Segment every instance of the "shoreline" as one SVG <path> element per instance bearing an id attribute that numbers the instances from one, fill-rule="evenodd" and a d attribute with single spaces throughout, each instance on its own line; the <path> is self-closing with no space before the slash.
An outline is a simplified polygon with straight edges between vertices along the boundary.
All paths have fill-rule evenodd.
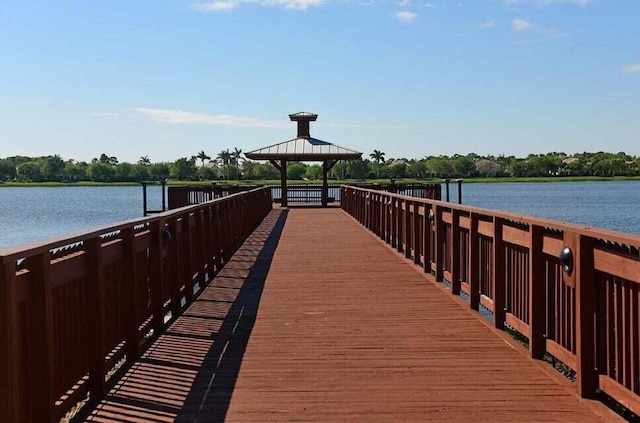
<path id="1" fill-rule="evenodd" d="M 472 183 L 549 183 L 572 182 L 603 182 L 612 181 L 616 182 L 633 181 L 640 181 L 640 176 L 619 176 L 609 177 L 583 176 L 577 177 L 566 176 L 562 177 L 515 177 L 475 178 L 461 178 L 465 184 Z M 0 188 L 5 187 L 114 187 L 141 186 L 141 182 L 95 182 L 91 181 L 69 182 L 6 182 L 0 182 Z M 230 181 L 168 181 L 166 186 L 205 185 L 210 185 L 214 183 L 218 185 L 280 185 L 280 180 L 232 180 Z M 371 183 L 388 184 L 390 179 L 358 180 L 347 179 L 349 180 L 329 180 L 329 184 Z M 396 179 L 396 183 L 444 183 L 444 179 L 440 178 L 418 179 L 407 178 L 405 179 Z M 307 180 L 288 180 L 287 183 L 292 185 L 301 184 L 321 184 L 321 181 Z M 154 181 L 147 181 L 148 186 L 161 186 L 160 182 Z M 451 178 L 449 184 L 456 184 L 458 179 Z"/>

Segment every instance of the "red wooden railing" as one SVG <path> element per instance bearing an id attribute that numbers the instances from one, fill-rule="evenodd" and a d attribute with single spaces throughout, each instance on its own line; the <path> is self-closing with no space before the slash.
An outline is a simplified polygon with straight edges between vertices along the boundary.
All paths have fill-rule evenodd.
<path id="1" fill-rule="evenodd" d="M 617 232 L 587 228 L 559 222 L 430 200 L 419 199 L 349 186 L 342 186 L 342 208 L 362 224 L 440 281 L 449 281 L 452 295 L 464 294 L 471 308 L 477 310 L 482 306 L 491 312 L 496 328 L 510 327 L 528 338 L 531 356 L 539 360 L 547 353 L 576 371 L 578 392 L 584 397 L 594 397 L 600 390 L 636 413 L 640 415 L 640 237 Z M 570 248 L 573 260 L 561 262 L 559 254 L 564 247 Z"/>
<path id="2" fill-rule="evenodd" d="M 199 205 L 178 209 L 142 219 L 132 220 L 54 240 L 0 251 L 0 414 L 3 422 L 49 422 L 59 420 L 71 408 L 89 395 L 91 400 L 100 399 L 117 378 L 111 375 L 123 361 L 133 361 L 155 337 L 191 303 L 195 293 L 215 274 L 272 208 L 271 190 L 262 188 Z"/>

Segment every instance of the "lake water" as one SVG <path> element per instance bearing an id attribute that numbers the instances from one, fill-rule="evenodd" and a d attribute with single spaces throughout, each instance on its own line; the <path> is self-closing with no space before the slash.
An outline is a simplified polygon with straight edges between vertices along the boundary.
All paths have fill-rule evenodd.
<path id="1" fill-rule="evenodd" d="M 124 187 L 0 187 L 0 248 L 10 247 L 28 242 L 40 240 L 94 227 L 108 225 L 116 222 L 143 216 L 142 187 Z M 148 186 L 148 209 L 161 209 L 161 186 Z"/>
<path id="2" fill-rule="evenodd" d="M 8 247 L 48 238 L 142 216 L 142 187 L 63 187 L 47 188 L 41 187 L 25 188 L 1 187 L 0 192 L 0 248 Z M 590 226 L 612 229 L 630 233 L 640 234 L 640 182 L 587 182 L 463 184 L 463 203 L 490 209 L 502 210 Z M 161 186 L 149 186 L 148 191 L 149 209 L 161 209 Z M 451 184 L 451 200 L 457 201 L 457 187 Z"/>

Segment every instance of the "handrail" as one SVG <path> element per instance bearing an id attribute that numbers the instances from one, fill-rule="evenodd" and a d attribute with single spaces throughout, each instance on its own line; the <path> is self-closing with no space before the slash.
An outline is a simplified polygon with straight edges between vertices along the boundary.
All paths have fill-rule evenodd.
<path id="1" fill-rule="evenodd" d="M 540 359 L 549 354 L 575 371 L 580 396 L 592 398 L 601 390 L 635 413 L 640 413 L 640 236 L 503 212 L 431 200 L 420 199 L 350 186 L 342 186 L 342 208 L 359 222 L 440 281 L 448 282 L 452 295 L 464 295 L 473 310 L 485 309 L 490 312 L 497 328 L 514 330 L 527 337 L 531 358 Z"/>
<path id="2" fill-rule="evenodd" d="M 6 422 L 56 422 L 80 400 L 89 394 L 92 401 L 100 399 L 117 378 L 111 374 L 123 361 L 132 362 L 193 300 L 195 290 L 201 290 L 206 282 L 228 261 L 234 252 L 259 224 L 272 207 L 271 191 L 264 187 L 198 205 L 176 209 L 145 218 L 129 220 L 41 242 L 0 250 L 0 393 L 0 414 Z"/>

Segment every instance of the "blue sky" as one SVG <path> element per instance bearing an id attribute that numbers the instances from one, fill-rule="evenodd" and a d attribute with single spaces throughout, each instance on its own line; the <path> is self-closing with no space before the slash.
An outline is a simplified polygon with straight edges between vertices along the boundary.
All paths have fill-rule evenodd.
<path id="1" fill-rule="evenodd" d="M 0 0 L 0 156 L 61 154 L 64 159 L 90 160 L 104 153 L 132 163 L 145 154 L 154 162 L 192 156 L 202 150 L 212 156 L 227 148 L 248 151 L 295 137 L 295 128 L 286 115 L 303 110 L 320 114 L 311 129 L 312 136 L 366 153 L 382 149 L 390 157 L 420 158 L 424 156 L 461 153 L 522 155 L 546 152 L 621 151 L 640 156 L 640 2 L 636 0 L 507 0 L 431 1 L 339 0 L 103 1 Z"/>

